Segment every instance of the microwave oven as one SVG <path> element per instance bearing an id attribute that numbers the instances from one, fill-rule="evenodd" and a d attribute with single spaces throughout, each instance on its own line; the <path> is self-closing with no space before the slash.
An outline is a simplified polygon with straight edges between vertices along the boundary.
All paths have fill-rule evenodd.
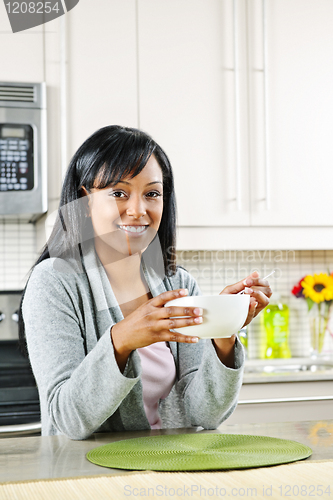
<path id="1" fill-rule="evenodd" d="M 46 131 L 46 88 L 45 83 L 32 83 L 0 82 L 0 216 L 24 216 L 34 221 L 47 210 L 47 156 L 46 144 L 47 140 Z"/>

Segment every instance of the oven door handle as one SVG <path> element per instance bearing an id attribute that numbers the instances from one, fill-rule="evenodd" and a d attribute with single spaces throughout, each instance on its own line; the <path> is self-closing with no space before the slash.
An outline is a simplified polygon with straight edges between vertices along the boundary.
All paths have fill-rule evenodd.
<path id="1" fill-rule="evenodd" d="M 0 438 L 5 437 L 11 437 L 28 435 L 39 434 L 41 433 L 41 422 L 34 422 L 36 423 L 20 424 L 14 425 L 0 426 Z"/>

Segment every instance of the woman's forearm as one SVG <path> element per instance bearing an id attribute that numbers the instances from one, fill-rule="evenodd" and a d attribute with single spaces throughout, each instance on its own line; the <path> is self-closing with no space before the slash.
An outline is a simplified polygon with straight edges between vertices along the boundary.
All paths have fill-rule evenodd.
<path id="1" fill-rule="evenodd" d="M 230 368 L 235 368 L 234 353 L 234 348 L 236 340 L 236 335 L 229 338 L 213 339 L 213 344 L 216 352 L 221 362 L 226 366 Z"/>
<path id="2" fill-rule="evenodd" d="M 123 373 L 129 356 L 132 351 L 127 349 L 126 348 L 121 341 L 122 337 L 118 335 L 117 324 L 116 324 L 111 327 L 110 333 L 113 346 L 114 350 L 114 355 L 119 368 L 120 372 Z"/>

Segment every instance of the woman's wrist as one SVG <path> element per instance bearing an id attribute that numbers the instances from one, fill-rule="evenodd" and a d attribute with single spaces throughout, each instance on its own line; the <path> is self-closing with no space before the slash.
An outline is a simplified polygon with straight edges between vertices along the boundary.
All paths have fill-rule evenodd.
<path id="1" fill-rule="evenodd" d="M 119 369 L 123 373 L 129 356 L 132 351 L 124 345 L 123 339 L 121 335 L 119 335 L 119 331 L 118 324 L 116 324 L 111 327 L 110 333 L 111 339 L 113 346 L 115 358 L 117 362 Z"/>
<path id="2" fill-rule="evenodd" d="M 235 368 L 234 355 L 234 348 L 236 341 L 236 335 L 232 335 L 232 336 L 228 338 L 214 339 L 212 341 L 217 354 L 221 362 L 226 366 L 230 368 Z"/>

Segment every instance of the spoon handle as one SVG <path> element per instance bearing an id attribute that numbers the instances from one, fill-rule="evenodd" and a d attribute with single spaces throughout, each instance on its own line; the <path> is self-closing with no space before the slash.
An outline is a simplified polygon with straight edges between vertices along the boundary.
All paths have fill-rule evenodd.
<path id="1" fill-rule="evenodd" d="M 274 269 L 273 271 L 263 278 L 265 280 L 276 272 L 275 271 Z M 245 292 L 245 290 L 241 290 L 243 291 L 238 292 L 238 294 L 244 294 Z"/>

